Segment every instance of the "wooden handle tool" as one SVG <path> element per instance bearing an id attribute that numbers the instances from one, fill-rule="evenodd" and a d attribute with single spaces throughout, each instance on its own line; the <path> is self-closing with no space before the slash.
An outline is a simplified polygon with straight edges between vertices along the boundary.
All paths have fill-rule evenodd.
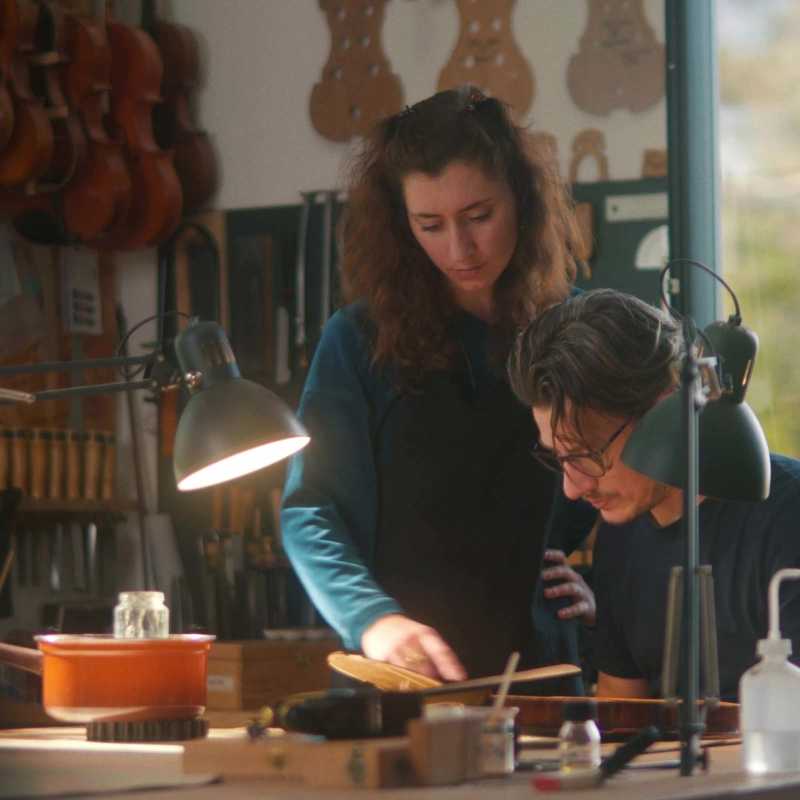
<path id="1" fill-rule="evenodd" d="M 445 683 L 408 669 L 355 654 L 336 651 L 326 656 L 329 666 L 339 672 L 352 678 L 371 684 L 384 691 L 419 691 L 426 696 L 460 692 L 476 689 L 489 688 L 500 685 L 505 676 L 501 675 L 487 676 L 464 681 Z M 510 677 L 510 682 L 533 681 L 579 674 L 581 668 L 572 664 L 555 664 L 514 672 Z"/>

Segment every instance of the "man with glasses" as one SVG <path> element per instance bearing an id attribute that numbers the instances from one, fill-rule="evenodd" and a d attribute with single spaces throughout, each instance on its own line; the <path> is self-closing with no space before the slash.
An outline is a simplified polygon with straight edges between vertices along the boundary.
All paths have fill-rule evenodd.
<path id="1" fill-rule="evenodd" d="M 508 362 L 511 385 L 519 399 L 531 407 L 540 434 L 532 455 L 562 476 L 563 493 L 569 500 L 589 502 L 602 518 L 596 536 L 592 580 L 598 609 L 593 651 L 599 695 L 625 697 L 658 696 L 660 688 L 667 584 L 671 566 L 683 564 L 684 544 L 681 534 L 682 492 L 631 470 L 620 458 L 630 432 L 653 405 L 676 388 L 684 340 L 677 324 L 666 314 L 632 296 L 611 290 L 596 290 L 577 295 L 545 311 L 521 334 Z M 752 503 L 699 497 L 700 562 L 712 565 L 716 605 L 721 697 L 736 700 L 740 675 L 756 660 L 756 642 L 767 635 L 767 587 L 772 574 L 782 567 L 800 567 L 800 461 L 771 455 L 772 482 L 768 500 Z M 800 592 L 794 584 L 782 591 L 782 634 L 800 644 Z"/>

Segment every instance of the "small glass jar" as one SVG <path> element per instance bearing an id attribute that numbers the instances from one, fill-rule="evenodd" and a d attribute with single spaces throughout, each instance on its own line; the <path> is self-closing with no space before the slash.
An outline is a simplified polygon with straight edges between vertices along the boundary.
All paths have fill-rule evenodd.
<path id="1" fill-rule="evenodd" d="M 596 722 L 597 716 L 597 702 L 590 699 L 568 701 L 564 707 L 563 716 L 564 720 L 559 732 L 559 753 L 560 771 L 567 772 L 596 769 L 600 766 L 601 758 L 600 733 Z"/>
<path id="2" fill-rule="evenodd" d="M 496 776 L 509 775 L 514 772 L 516 761 L 515 746 L 516 742 L 515 729 L 515 719 L 519 709 L 515 707 L 504 707 L 489 712 L 483 722 L 481 734 L 481 774 L 488 776 Z"/>
<path id="3" fill-rule="evenodd" d="M 119 592 L 119 601 L 114 610 L 114 638 L 165 638 L 169 636 L 169 611 L 164 602 L 164 593 L 156 591 Z"/>

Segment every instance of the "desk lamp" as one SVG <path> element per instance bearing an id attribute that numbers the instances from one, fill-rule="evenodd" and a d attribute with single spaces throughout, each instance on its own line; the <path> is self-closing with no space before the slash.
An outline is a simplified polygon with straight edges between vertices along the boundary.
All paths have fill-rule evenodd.
<path id="1" fill-rule="evenodd" d="M 142 379 L 47 390 L 32 393 L 0 388 L 0 401 L 34 402 L 65 397 L 85 396 L 138 389 L 149 389 L 159 392 L 185 385 L 191 396 L 178 422 L 174 450 L 174 474 L 179 491 L 190 491 L 235 479 L 270 465 L 303 448 L 311 439 L 288 407 L 278 396 L 259 384 L 242 378 L 228 339 L 220 325 L 191 318 L 189 326 L 176 337 L 175 348 L 179 370 L 169 363 L 160 350 L 144 355 L 18 365 L 0 367 L 0 379 L 4 376 L 106 367 L 125 368 L 137 365 L 146 373 Z M 141 325 L 158 317 L 149 317 L 132 328 L 128 336 Z"/>
<path id="2" fill-rule="evenodd" d="M 694 327 L 687 318 L 683 320 L 685 351 L 680 378 L 680 388 L 657 404 L 641 419 L 626 443 L 621 458 L 628 467 L 657 481 L 683 490 L 683 512 L 681 523 L 685 546 L 681 631 L 682 667 L 681 702 L 681 775 L 691 775 L 699 757 L 699 739 L 704 727 L 698 708 L 700 633 L 699 583 L 700 579 L 697 496 L 754 501 L 764 500 L 769 494 L 770 466 L 767 442 L 757 418 L 744 399 L 751 375 L 758 344 L 756 335 L 742 326 L 738 300 L 728 284 L 704 264 L 690 259 L 674 259 L 664 267 L 660 276 L 661 286 L 668 270 L 679 262 L 703 269 L 724 285 L 733 298 L 735 313 L 725 322 L 714 322 L 699 335 L 713 356 L 699 357 L 692 332 Z"/>

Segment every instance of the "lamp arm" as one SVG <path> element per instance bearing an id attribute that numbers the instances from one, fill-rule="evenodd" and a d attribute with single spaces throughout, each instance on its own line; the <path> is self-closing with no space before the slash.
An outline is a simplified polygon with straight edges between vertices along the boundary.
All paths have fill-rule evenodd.
<path id="1" fill-rule="evenodd" d="M 89 384 L 30 392 L 0 388 L 0 402 L 23 402 L 28 403 L 70 397 L 78 397 L 141 389 L 150 389 L 155 392 L 168 390 L 177 386 L 179 382 L 174 366 L 168 363 L 160 351 L 143 355 L 114 357 L 69 361 L 47 362 L 0 367 L 0 378 L 6 376 L 98 368 L 125 367 L 136 365 L 146 365 L 148 372 L 147 376 L 140 380 L 126 380 L 108 383 Z"/>
<path id="2" fill-rule="evenodd" d="M 28 364 L 11 365 L 0 367 L 0 377 L 27 374 L 35 374 L 97 368 L 112 368 L 146 364 L 154 360 L 154 355 L 150 353 L 145 355 L 122 357 L 113 357 L 67 361 L 43 362 Z"/>
<path id="3" fill-rule="evenodd" d="M 46 390 L 30 393 L 36 402 L 69 397 L 80 397 L 139 389 L 150 389 L 157 391 L 160 387 L 158 381 L 152 378 L 135 381 L 124 381 L 109 383 L 69 387 L 60 389 Z"/>

